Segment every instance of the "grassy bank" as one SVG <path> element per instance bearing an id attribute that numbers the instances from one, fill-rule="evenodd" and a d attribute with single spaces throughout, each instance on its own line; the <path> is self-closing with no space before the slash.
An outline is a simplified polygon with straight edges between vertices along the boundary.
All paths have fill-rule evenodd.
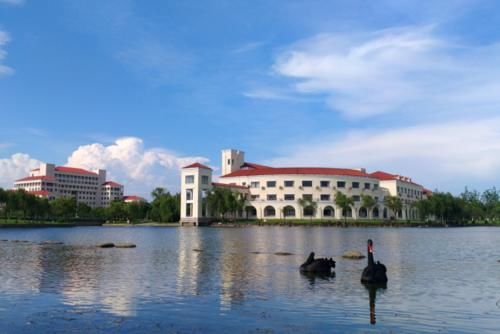
<path id="1" fill-rule="evenodd" d="M 306 219 L 289 219 L 285 220 L 281 219 L 267 219 L 265 220 L 244 220 L 238 221 L 213 223 L 212 226 L 217 227 L 227 227 L 232 226 L 236 227 L 241 226 L 326 226 L 349 227 L 462 227 L 485 226 L 500 226 L 500 221 L 489 221 L 452 223 L 430 222 L 412 220 L 412 221 L 371 220 L 347 220 L 347 222 L 340 220 L 328 220 Z"/>

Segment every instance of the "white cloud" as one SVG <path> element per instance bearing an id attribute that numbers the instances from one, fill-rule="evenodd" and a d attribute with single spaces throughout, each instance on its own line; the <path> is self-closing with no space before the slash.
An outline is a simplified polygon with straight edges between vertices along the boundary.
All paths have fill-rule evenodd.
<path id="1" fill-rule="evenodd" d="M 24 4 L 24 0 L 0 0 L 0 3 L 3 3 L 11 5 L 20 5 Z"/>
<path id="2" fill-rule="evenodd" d="M 231 53 L 236 54 L 249 52 L 259 48 L 266 44 L 265 42 L 250 42 L 232 50 Z"/>
<path id="3" fill-rule="evenodd" d="M 165 187 L 170 191 L 178 191 L 180 182 L 180 168 L 193 162 L 207 163 L 208 159 L 201 157 L 181 157 L 167 150 L 160 148 L 145 149 L 142 139 L 134 137 L 119 138 L 112 144 L 107 146 L 97 143 L 81 146 L 71 154 L 67 161 L 67 165 L 72 166 L 78 166 L 92 170 L 97 169 L 107 169 L 108 173 L 108 178 L 120 183 L 124 184 L 126 193 L 139 195 L 149 197 L 150 192 L 156 187 Z"/>
<path id="4" fill-rule="evenodd" d="M 433 27 L 406 27 L 363 33 L 336 33 L 324 34 L 296 43 L 280 54 L 272 68 L 277 74 L 294 80 L 293 87 L 299 94 L 313 94 L 324 96 L 328 105 L 334 110 L 342 113 L 348 118 L 363 118 L 388 113 L 406 114 L 411 116 L 422 115 L 435 117 L 439 114 L 465 114 L 473 111 L 491 115 L 497 112 L 500 105 L 500 63 L 500 44 L 481 46 L 458 45 L 455 41 L 438 36 Z M 258 98 L 270 98 L 265 96 L 254 96 Z"/>
<path id="5" fill-rule="evenodd" d="M 365 167 L 370 171 L 383 170 L 412 177 L 416 181 L 433 189 L 437 187 L 442 190 L 459 191 L 466 185 L 479 187 L 498 185 L 500 178 L 498 171 L 500 167 L 500 117 L 476 121 L 459 121 L 441 124 L 414 126 L 385 130 L 352 131 L 338 138 L 330 137 L 317 138 L 306 144 L 298 145 L 289 149 L 289 154 L 269 162 L 275 165 L 314 165 L 344 167 L 348 168 Z"/>
<path id="6" fill-rule="evenodd" d="M 0 30 L 0 76 L 5 75 L 11 74 L 14 72 L 13 69 L 7 66 L 2 64 L 3 61 L 7 54 L 7 53 L 3 48 L 3 46 L 9 42 L 10 40 L 9 34 L 7 32 Z"/>
<path id="7" fill-rule="evenodd" d="M 182 75 L 190 72 L 195 63 L 195 57 L 190 53 L 169 45 L 163 44 L 151 38 L 145 38 L 145 39 L 135 43 L 124 50 L 117 53 L 116 58 L 133 69 L 137 73 L 146 78 L 154 83 L 159 84 L 171 82 L 182 79 Z"/>
<path id="8" fill-rule="evenodd" d="M 9 158 L 0 159 L 0 187 L 7 189 L 13 189 L 14 181 L 28 175 L 31 169 L 40 167 L 41 161 L 32 158 L 27 154 L 20 153 L 16 153 Z"/>

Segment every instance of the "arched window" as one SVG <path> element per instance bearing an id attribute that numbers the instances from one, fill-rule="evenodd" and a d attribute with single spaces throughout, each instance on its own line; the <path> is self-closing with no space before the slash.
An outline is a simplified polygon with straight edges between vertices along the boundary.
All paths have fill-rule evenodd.
<path id="1" fill-rule="evenodd" d="M 379 216 L 379 211 L 378 207 L 374 207 L 372 212 L 372 216 L 375 218 L 378 218 Z"/>
<path id="2" fill-rule="evenodd" d="M 359 210 L 359 217 L 362 218 L 366 218 L 368 217 L 368 213 L 366 208 L 362 207 Z"/>
<path id="3" fill-rule="evenodd" d="M 326 217 L 333 217 L 335 216 L 335 212 L 334 208 L 330 206 L 326 206 L 323 210 L 323 216 Z"/>
<path id="4" fill-rule="evenodd" d="M 251 206 L 247 206 L 245 209 L 246 217 L 249 218 L 255 218 L 257 215 L 257 211 L 255 207 Z"/>
<path id="5" fill-rule="evenodd" d="M 285 217 L 295 217 L 295 208 L 291 206 L 285 206 L 283 209 L 284 218 Z"/>
<path id="6" fill-rule="evenodd" d="M 266 206 L 264 209 L 264 216 L 267 217 L 272 217 L 276 216 L 276 211 L 274 207 L 270 206 Z"/>
<path id="7" fill-rule="evenodd" d="M 342 212 L 342 216 L 345 217 L 352 217 L 352 209 L 350 208 L 346 209 L 348 210 L 343 209 Z"/>
<path id="8" fill-rule="evenodd" d="M 309 217 L 314 216 L 314 211 L 315 211 L 313 207 L 312 206 L 308 206 L 303 209 L 303 214 L 304 216 L 308 216 Z"/>

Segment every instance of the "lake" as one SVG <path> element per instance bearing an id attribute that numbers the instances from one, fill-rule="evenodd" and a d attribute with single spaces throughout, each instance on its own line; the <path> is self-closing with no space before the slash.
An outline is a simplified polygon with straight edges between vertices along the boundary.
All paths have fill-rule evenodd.
<path id="1" fill-rule="evenodd" d="M 0 229 L 0 239 L 31 241 L 27 243 L 0 241 L 0 333 L 80 332 L 219 333 L 399 333 L 403 332 L 456 333 L 499 333 L 500 326 L 500 229 L 484 227 L 470 228 L 346 228 L 324 227 L 254 227 L 238 228 L 82 227 L 75 228 Z M 375 259 L 387 265 L 389 281 L 386 289 L 370 290 L 360 283 L 360 276 L 367 260 L 348 260 L 341 257 L 344 251 L 352 249 L 365 251 L 368 238 L 373 239 Z M 300 274 L 298 269 L 312 250 L 319 256 L 333 257 L 337 262 L 335 277 L 310 277 Z M 103 249 L 94 247 L 101 242 L 135 242 L 137 249 Z M 63 241 L 65 245 L 40 245 L 36 243 L 45 240 Z M 288 252 L 294 255 L 276 255 L 275 252 Z"/>

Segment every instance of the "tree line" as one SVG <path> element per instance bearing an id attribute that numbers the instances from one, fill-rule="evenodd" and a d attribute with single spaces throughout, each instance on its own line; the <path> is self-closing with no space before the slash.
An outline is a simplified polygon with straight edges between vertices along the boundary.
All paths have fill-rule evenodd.
<path id="1" fill-rule="evenodd" d="M 421 221 L 437 221 L 443 223 L 473 223 L 496 222 L 500 221 L 500 192 L 494 188 L 488 189 L 481 193 L 474 191 L 470 191 L 466 188 L 464 192 L 457 196 L 448 193 L 435 191 L 430 197 L 413 202 L 410 207 L 417 209 Z M 236 219 L 236 213 L 245 210 L 246 201 L 242 194 L 223 188 L 216 188 L 206 196 L 206 204 L 211 215 L 221 219 L 225 218 Z M 334 202 L 342 211 L 342 216 L 346 221 L 348 210 L 354 208 L 355 201 L 353 197 L 337 191 Z M 386 196 L 383 201 L 384 206 L 390 210 L 388 218 L 399 216 L 404 207 L 403 201 L 398 196 Z M 313 213 L 309 216 L 315 215 L 318 203 L 311 198 L 301 198 L 296 201 L 302 209 Z M 360 207 L 370 212 L 377 206 L 377 201 L 370 195 L 360 195 Z"/>
<path id="2" fill-rule="evenodd" d="M 59 220 L 64 221 L 78 219 L 97 219 L 115 221 L 132 221 L 178 222 L 180 218 L 180 193 L 172 194 L 163 188 L 155 188 L 151 194 L 153 201 L 149 203 L 144 201 L 126 203 L 122 201 L 113 201 L 107 208 L 92 208 L 83 203 L 77 203 L 75 199 L 63 197 L 52 200 L 37 197 L 23 190 L 9 191 L 0 188 L 0 219 Z M 500 221 L 500 192 L 495 188 L 487 189 L 482 193 L 471 191 L 466 188 L 464 192 L 457 196 L 447 193 L 437 191 L 427 198 L 415 202 L 411 205 L 416 208 L 422 221 L 437 221 L 443 223 L 471 223 L 496 222 Z M 224 188 L 216 188 L 206 195 L 204 207 L 213 217 L 236 219 L 236 213 L 244 211 L 246 200 L 243 195 Z M 353 198 L 337 191 L 334 202 L 342 211 L 342 217 L 347 218 L 346 212 L 354 206 Z M 384 204 L 395 216 L 402 210 L 403 204 L 400 198 L 388 195 L 384 200 Z M 377 204 L 373 197 L 366 195 L 361 195 L 361 206 L 370 212 Z M 317 203 L 311 199 L 299 199 L 298 203 L 303 209 L 307 208 L 315 212 L 317 208 Z"/>
<path id="3" fill-rule="evenodd" d="M 126 203 L 121 200 L 116 200 L 110 203 L 108 207 L 103 208 L 101 207 L 93 208 L 84 203 L 77 203 L 76 198 L 64 197 L 60 197 L 50 201 L 45 198 L 40 198 L 23 190 L 10 191 L 0 188 L 0 219 L 47 220 L 65 221 L 79 219 L 93 219 L 115 221 L 131 221 L 178 222 L 180 218 L 180 193 L 172 194 L 163 188 L 157 188 L 153 190 L 152 195 L 153 201 L 149 203 L 145 201 L 138 201 Z"/>
<path id="4" fill-rule="evenodd" d="M 446 192 L 435 192 L 426 199 L 420 200 L 415 204 L 422 220 L 431 220 L 438 221 L 442 223 L 464 223 L 468 222 L 473 223 L 492 222 L 496 222 L 500 221 L 500 192 L 495 187 L 486 190 L 482 193 L 475 191 L 471 191 L 466 188 L 458 197 Z"/>

